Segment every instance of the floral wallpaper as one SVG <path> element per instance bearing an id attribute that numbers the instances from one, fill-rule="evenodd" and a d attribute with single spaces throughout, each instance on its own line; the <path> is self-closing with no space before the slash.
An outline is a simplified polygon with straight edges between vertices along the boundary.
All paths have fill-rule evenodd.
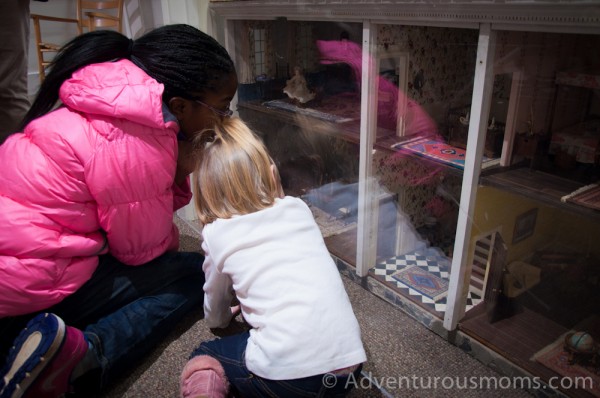
<path id="1" fill-rule="evenodd" d="M 439 108 L 438 115 L 430 114 L 439 123 L 443 123 L 448 108 L 471 104 L 472 84 L 477 49 L 478 31 L 464 29 L 391 25 L 380 25 L 377 32 L 378 48 L 382 49 L 382 56 L 386 51 L 395 52 L 409 53 L 408 88 L 407 95 L 426 109 Z M 415 227 L 423 226 L 429 217 L 439 218 L 440 209 L 444 212 L 455 210 L 460 199 L 460 178 L 451 176 L 441 167 L 431 167 L 412 158 L 378 152 L 374 157 L 374 170 L 380 182 L 390 191 L 400 193 L 400 207 L 408 216 Z M 438 196 L 439 186 L 445 186 L 450 193 L 446 199 Z"/>
<path id="2" fill-rule="evenodd" d="M 460 106 L 470 102 L 478 38 L 478 31 L 466 29 L 412 26 L 392 25 L 380 25 L 378 29 L 378 46 L 385 48 L 409 53 L 409 71 L 408 96 L 426 108 L 432 104 L 445 104 L 453 106 Z"/>

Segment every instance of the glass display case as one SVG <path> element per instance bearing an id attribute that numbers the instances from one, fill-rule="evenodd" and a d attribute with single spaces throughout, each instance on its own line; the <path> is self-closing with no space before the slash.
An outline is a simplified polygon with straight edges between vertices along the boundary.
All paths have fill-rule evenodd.
<path id="1" fill-rule="evenodd" d="M 598 391 L 598 351 L 600 344 L 600 120 L 600 6 L 583 2 L 559 3 L 517 2 L 455 2 L 437 7 L 398 1 L 389 4 L 327 1 L 310 4 L 255 0 L 249 9 L 232 2 L 211 2 L 212 29 L 235 58 L 240 84 L 235 106 L 238 113 L 266 143 L 279 168 L 286 194 L 300 197 L 309 205 L 340 271 L 384 299 L 406 310 L 443 337 L 458 329 L 465 344 L 482 344 L 526 373 L 537 375 L 547 384 L 553 378 L 587 374 L 596 385 L 557 387 L 572 396 L 591 396 Z M 570 340 L 579 333 L 588 333 L 593 339 L 588 353 Z M 556 365 L 558 354 L 568 355 L 568 366 Z"/>

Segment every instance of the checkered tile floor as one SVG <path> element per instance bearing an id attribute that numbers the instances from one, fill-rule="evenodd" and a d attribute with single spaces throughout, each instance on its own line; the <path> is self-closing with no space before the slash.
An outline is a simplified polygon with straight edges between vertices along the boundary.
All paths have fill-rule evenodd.
<path id="1" fill-rule="evenodd" d="M 405 284 L 392 277 L 394 273 L 407 267 L 417 266 L 443 279 L 449 280 L 449 273 L 451 264 L 451 260 L 446 257 L 436 248 L 430 248 L 403 255 L 394 257 L 378 263 L 375 267 L 370 270 L 374 277 L 379 280 L 390 286 L 404 296 L 409 297 L 418 302 L 423 306 L 443 314 L 446 309 L 447 299 L 445 296 L 435 301 L 427 297 Z M 483 299 L 469 290 L 466 308 L 467 311 L 482 301 Z"/>

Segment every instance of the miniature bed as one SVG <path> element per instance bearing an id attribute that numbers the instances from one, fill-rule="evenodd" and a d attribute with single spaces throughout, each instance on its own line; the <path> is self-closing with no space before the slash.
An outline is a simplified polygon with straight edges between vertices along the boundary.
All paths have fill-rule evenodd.
<path id="1" fill-rule="evenodd" d="M 550 154 L 556 154 L 560 153 L 565 154 L 577 162 L 587 164 L 597 164 L 600 156 L 600 119 L 594 119 L 588 114 L 585 120 L 552 132 L 551 141 L 549 151 Z M 580 87 L 592 90 L 596 90 L 600 89 L 600 74 L 596 74 L 572 72 L 562 72 L 557 74 L 556 81 L 556 85 L 563 86 Z"/>
<path id="2" fill-rule="evenodd" d="M 562 151 L 581 163 L 592 164 L 597 164 L 600 153 L 600 119 L 595 120 L 588 120 L 556 131 L 552 134 L 549 152 L 551 154 L 555 154 Z"/>

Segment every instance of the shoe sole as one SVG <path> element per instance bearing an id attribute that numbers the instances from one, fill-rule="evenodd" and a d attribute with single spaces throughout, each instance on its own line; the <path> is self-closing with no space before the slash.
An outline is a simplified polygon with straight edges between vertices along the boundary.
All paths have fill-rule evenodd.
<path id="1" fill-rule="evenodd" d="M 17 338 L 7 362 L 12 364 L 4 377 L 4 388 L 0 393 L 0 398 L 21 398 L 23 395 L 40 374 L 48 365 L 61 346 L 65 337 L 66 329 L 63 321 L 59 318 L 50 314 L 44 314 L 44 318 L 38 319 L 39 316 L 30 321 L 26 327 Z M 42 330 L 48 327 L 40 328 L 40 324 L 44 324 L 48 321 L 48 317 L 53 317 L 56 324 L 51 327 L 57 330 Z M 51 339 L 47 337 L 52 331 L 54 335 Z"/>

